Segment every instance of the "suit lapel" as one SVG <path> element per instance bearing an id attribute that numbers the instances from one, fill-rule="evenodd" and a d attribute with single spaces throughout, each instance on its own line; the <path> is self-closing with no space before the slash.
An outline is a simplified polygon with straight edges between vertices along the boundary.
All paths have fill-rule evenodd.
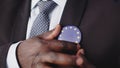
<path id="1" fill-rule="evenodd" d="M 20 8 L 16 9 L 17 13 L 16 17 L 15 18 L 13 29 L 13 33 L 11 39 L 12 37 L 13 42 L 14 41 L 24 40 L 26 37 L 26 33 L 28 21 L 30 14 L 30 12 L 31 0 L 23 0 L 19 3 L 21 4 L 18 6 Z"/>
<path id="2" fill-rule="evenodd" d="M 84 10 L 85 10 L 86 0 L 68 0 L 65 7 L 62 17 L 60 23 L 62 26 L 71 25 L 79 26 L 80 24 L 80 22 L 82 18 Z M 15 41 L 16 40 L 17 41 L 25 39 L 26 36 L 27 24 L 30 12 L 30 10 L 31 0 L 24 0 L 22 1 L 20 6 L 17 6 L 20 8 L 15 11 L 18 11 L 15 21 L 14 20 L 13 33 L 11 39 L 11 40 Z"/>
<path id="3" fill-rule="evenodd" d="M 87 2 L 86 0 L 67 0 L 67 1 L 62 17 L 60 23 L 62 26 L 71 25 L 79 26 L 80 24 L 81 18 L 82 20 L 83 13 L 85 9 L 85 6 Z"/>

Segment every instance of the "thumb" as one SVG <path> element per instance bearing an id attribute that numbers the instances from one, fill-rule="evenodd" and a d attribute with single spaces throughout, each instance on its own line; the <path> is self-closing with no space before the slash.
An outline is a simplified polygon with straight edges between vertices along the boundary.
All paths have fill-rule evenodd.
<path id="1" fill-rule="evenodd" d="M 55 27 L 56 28 L 52 30 L 44 33 L 38 36 L 40 39 L 50 40 L 56 38 L 59 34 L 61 30 L 61 26 L 59 24 Z"/>

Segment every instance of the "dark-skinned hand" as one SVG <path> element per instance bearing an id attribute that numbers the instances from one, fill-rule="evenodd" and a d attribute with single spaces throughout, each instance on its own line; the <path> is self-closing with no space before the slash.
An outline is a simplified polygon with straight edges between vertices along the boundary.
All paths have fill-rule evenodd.
<path id="1" fill-rule="evenodd" d="M 77 58 L 76 54 L 79 49 L 80 49 L 79 45 L 72 43 L 64 41 L 55 40 L 54 38 L 57 37 L 60 31 L 61 30 L 59 24 L 54 30 L 50 31 L 38 36 L 36 36 L 32 38 L 25 40 L 22 42 L 20 44 L 17 49 L 17 57 L 21 68 L 74 68 L 75 65 L 76 67 L 76 62 Z"/>

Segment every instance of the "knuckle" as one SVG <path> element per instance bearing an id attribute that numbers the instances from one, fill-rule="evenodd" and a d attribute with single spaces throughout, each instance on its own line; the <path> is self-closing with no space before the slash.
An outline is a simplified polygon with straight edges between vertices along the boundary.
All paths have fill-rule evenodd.
<path id="1" fill-rule="evenodd" d="M 49 60 L 50 63 L 55 63 L 58 58 L 57 57 L 56 53 L 50 52 L 49 55 L 50 62 Z"/>
<path id="2" fill-rule="evenodd" d="M 41 54 L 40 54 L 36 56 L 36 61 L 39 63 L 55 63 L 57 59 L 56 54 L 52 52 L 46 52 Z"/>

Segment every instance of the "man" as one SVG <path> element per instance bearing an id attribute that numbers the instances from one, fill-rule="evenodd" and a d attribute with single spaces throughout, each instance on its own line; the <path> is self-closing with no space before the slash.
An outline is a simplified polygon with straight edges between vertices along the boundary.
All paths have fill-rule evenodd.
<path id="1" fill-rule="evenodd" d="M 0 9 L 1 7 L 0 16 L 0 24 L 1 22 L 0 29 L 0 55 L 1 53 L 0 60 L 0 68 L 4 68 L 7 66 L 6 63 L 7 54 L 9 49 L 11 45 L 20 41 L 24 41 L 18 46 L 17 53 L 17 58 L 19 63 L 21 67 L 26 68 L 32 68 L 28 66 L 33 66 L 33 68 L 38 67 L 43 67 L 41 68 L 49 67 L 47 68 L 54 67 L 58 67 L 69 68 L 73 66 L 80 68 L 95 68 L 93 67 L 102 68 L 119 68 L 120 64 L 120 52 L 119 54 L 120 48 L 120 38 L 119 34 L 120 34 L 119 28 L 120 22 L 120 1 L 118 0 L 71 0 L 67 0 L 60 22 L 61 26 L 63 27 L 67 25 L 73 25 L 79 27 L 82 33 L 82 41 L 80 42 L 80 46 L 85 50 L 84 54 L 83 54 L 81 49 L 77 50 L 77 46 L 78 45 L 73 44 L 69 42 L 59 41 L 54 38 L 58 35 L 55 33 L 59 33 L 60 29 L 58 26 L 52 33 L 52 34 L 48 32 L 48 33 L 26 40 L 26 35 L 27 25 L 30 14 L 30 0 L 4 0 L 0 1 Z M 36 45 L 36 47 L 28 44 L 28 43 L 32 42 L 36 43 L 41 44 L 49 43 L 48 42 L 52 44 L 55 43 L 54 46 L 51 46 L 51 48 L 54 47 L 52 52 L 53 53 L 48 53 L 52 51 L 50 49 L 49 51 L 50 46 L 47 47 L 43 46 L 41 47 Z M 41 61 L 41 57 L 41 55 L 39 59 L 39 53 L 42 53 L 42 57 L 49 58 L 48 56 L 51 56 L 51 54 L 60 58 L 59 58 L 54 62 L 49 61 L 49 59 L 45 59 Z M 64 54 L 61 50 L 63 49 L 61 49 L 57 51 L 54 49 L 56 49 L 55 44 L 63 46 L 67 46 L 68 48 L 64 49 Z M 59 61 L 61 57 L 65 59 L 67 58 L 71 61 L 67 61 L 64 63 Z M 67 53 L 71 52 L 69 51 L 73 51 L 72 55 Z M 68 49 L 70 45 L 70 48 L 75 47 L 75 49 Z M 58 52 L 56 56 L 53 52 Z M 32 63 L 31 59 L 37 63 Z M 38 57 L 33 60 L 35 58 L 31 56 L 36 56 Z M 45 62 L 50 63 L 47 66 Z M 48 37 L 46 37 L 42 35 L 46 35 Z M 70 57 L 73 55 L 75 57 Z M 77 55 L 76 56 L 76 51 L 77 51 Z M 72 64 L 71 60 L 72 61 L 74 62 Z M 40 42 L 38 43 L 38 39 Z M 38 49 L 36 48 L 40 48 L 40 50 Z M 41 48 L 43 49 L 45 50 L 41 50 Z M 29 50 L 32 49 L 34 50 Z M 40 60 L 40 61 L 36 61 L 39 60 Z"/>

